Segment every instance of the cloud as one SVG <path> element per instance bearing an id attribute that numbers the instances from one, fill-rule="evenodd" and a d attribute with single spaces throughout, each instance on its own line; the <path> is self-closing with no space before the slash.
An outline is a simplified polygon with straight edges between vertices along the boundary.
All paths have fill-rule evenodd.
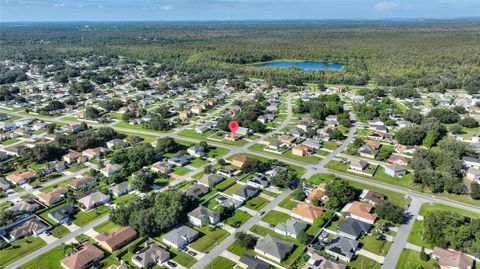
<path id="1" fill-rule="evenodd" d="M 170 5 L 166 5 L 161 8 L 166 11 L 170 11 L 174 9 L 174 7 Z"/>
<path id="2" fill-rule="evenodd" d="M 374 10 L 378 12 L 382 12 L 389 11 L 399 6 L 398 5 L 398 4 L 394 2 L 380 2 L 375 5 L 374 6 Z"/>

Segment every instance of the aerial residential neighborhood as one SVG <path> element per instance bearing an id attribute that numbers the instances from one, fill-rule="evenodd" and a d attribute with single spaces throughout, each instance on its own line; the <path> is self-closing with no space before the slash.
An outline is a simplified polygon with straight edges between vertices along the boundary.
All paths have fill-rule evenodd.
<path id="1" fill-rule="evenodd" d="M 409 269 L 414 268 L 477 269 L 480 259 L 480 85 L 478 19 L 335 21 L 292 21 L 144 22 L 93 22 L 23 23 L 0 18 L 0 225 L 0 268 L 13 269 L 159 268 L 226 269 L 300 268 L 305 269 Z M 408 7 L 389 1 L 375 4 L 376 13 Z M 181 6 L 143 7 L 142 11 L 182 12 Z M 69 3 L 52 7 L 59 12 L 72 7 Z M 92 8 L 90 2 L 80 1 L 76 8 Z M 102 9 L 114 11 L 117 4 L 107 3 Z M 139 1 L 126 8 L 134 10 L 145 3 Z M 247 9 L 239 0 L 237 10 Z M 216 9 L 226 1 L 217 1 Z M 11 3 L 0 4 L 11 9 Z"/>

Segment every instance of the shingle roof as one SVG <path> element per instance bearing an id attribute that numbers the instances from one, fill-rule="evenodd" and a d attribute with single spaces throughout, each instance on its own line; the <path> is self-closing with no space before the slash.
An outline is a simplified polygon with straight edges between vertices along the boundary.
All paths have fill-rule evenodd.
<path id="1" fill-rule="evenodd" d="M 280 259 L 281 261 L 293 248 L 293 244 L 276 237 L 269 234 L 257 241 L 255 248 L 263 252 Z"/>

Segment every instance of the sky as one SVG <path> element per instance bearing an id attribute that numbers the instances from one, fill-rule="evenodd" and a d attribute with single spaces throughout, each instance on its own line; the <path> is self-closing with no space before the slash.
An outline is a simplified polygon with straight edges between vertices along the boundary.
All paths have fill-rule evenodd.
<path id="1" fill-rule="evenodd" d="M 182 21 L 237 20 L 277 20 L 312 19 L 316 20 L 329 19 L 378 19 L 401 18 L 447 18 L 480 17 L 480 0 L 318 0 L 62 0 L 0 0 L 0 21 L 4 22 L 27 21 L 31 22 L 36 21 Z"/>

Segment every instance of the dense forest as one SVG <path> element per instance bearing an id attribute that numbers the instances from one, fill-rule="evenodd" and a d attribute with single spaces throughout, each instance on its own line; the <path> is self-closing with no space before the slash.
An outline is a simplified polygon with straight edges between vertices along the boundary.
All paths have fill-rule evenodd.
<path id="1" fill-rule="evenodd" d="M 362 85 L 371 82 L 381 86 L 393 86 L 404 85 L 408 87 L 420 86 L 432 89 L 465 88 L 476 89 L 480 84 L 480 21 L 446 21 L 423 22 L 303 22 L 281 23 L 240 23 L 236 24 L 222 23 L 213 24 L 199 23 L 90 23 L 90 25 L 69 23 L 27 25 L 23 26 L 4 24 L 0 33 L 0 59 L 18 59 L 61 66 L 61 60 L 65 55 L 74 56 L 103 55 L 107 58 L 121 55 L 136 59 L 160 63 L 162 69 L 196 73 L 201 79 L 236 76 L 240 75 L 266 78 L 279 83 L 299 84 L 307 82 L 333 83 Z M 252 63 L 280 59 L 312 60 L 344 64 L 342 71 L 305 71 L 293 68 L 279 69 L 252 66 Z"/>

